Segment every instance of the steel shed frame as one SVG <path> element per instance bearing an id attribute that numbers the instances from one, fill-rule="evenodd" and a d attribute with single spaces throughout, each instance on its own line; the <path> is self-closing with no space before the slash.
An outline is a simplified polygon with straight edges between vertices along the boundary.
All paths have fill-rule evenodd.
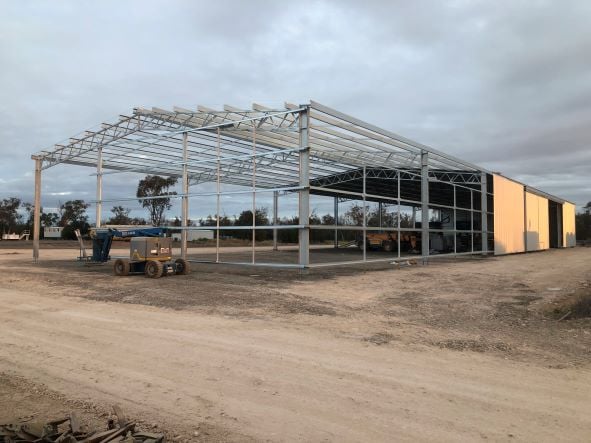
<path id="1" fill-rule="evenodd" d="M 236 263 L 298 267 L 303 268 L 343 263 L 310 263 L 311 232 L 333 229 L 337 248 L 339 231 L 362 232 L 362 259 L 346 262 L 404 259 L 400 238 L 407 232 L 421 238 L 421 249 L 412 256 L 424 258 L 432 256 L 430 246 L 432 235 L 453 235 L 453 254 L 487 254 L 490 249 L 492 204 L 491 173 L 485 169 L 355 118 L 313 101 L 303 105 L 286 103 L 283 109 L 274 109 L 255 104 L 248 110 L 225 105 L 221 111 L 199 106 L 195 111 L 176 107 L 172 110 L 135 108 L 131 115 L 122 115 L 115 123 L 103 123 L 100 129 L 79 134 L 68 141 L 32 155 L 35 164 L 34 261 L 39 260 L 39 244 L 42 171 L 59 164 L 86 166 L 96 169 L 96 224 L 100 227 L 103 202 L 110 201 L 103 199 L 103 180 L 110 174 L 129 172 L 177 177 L 181 180 L 182 192 L 176 196 L 182 201 L 181 233 L 181 249 L 183 257 L 187 256 L 187 229 L 216 230 L 216 262 L 220 263 L 220 235 L 224 230 L 248 229 L 252 231 L 252 259 Z M 229 194 L 252 196 L 252 214 L 256 211 L 257 194 L 273 193 L 273 215 L 271 225 L 257 226 L 254 216 L 252 227 L 220 227 L 220 197 Z M 277 246 L 278 231 L 285 229 L 298 230 L 297 263 L 268 263 L 257 261 L 256 230 L 273 230 L 274 250 Z M 217 202 L 216 227 L 188 227 L 189 198 L 215 196 Z M 395 232 L 398 242 L 396 254 L 374 259 L 366 255 L 366 234 L 373 231 Z M 334 225 L 310 225 L 310 195 L 333 196 L 335 204 Z M 278 196 L 294 193 L 299 197 L 297 224 L 281 224 L 277 216 Z M 347 199 L 359 201 L 363 208 L 363 221 L 356 225 L 341 225 L 338 210 L 339 202 Z M 454 191 L 449 204 L 431 203 L 429 196 L 437 186 Z M 453 219 L 453 226 L 445 229 L 434 225 L 430 217 L 433 211 L 447 211 Z M 378 226 L 371 226 L 368 220 L 368 204 L 378 202 L 380 218 Z M 386 204 L 397 209 L 391 226 L 382 226 L 382 210 Z M 402 209 L 405 205 L 412 207 L 413 225 L 405 226 L 401 223 Z M 202 183 L 216 183 L 216 192 L 191 192 L 191 188 Z M 456 216 L 460 211 L 468 213 L 469 228 L 459 229 Z M 400 184 L 411 184 L 418 190 L 416 196 L 404 197 Z M 469 193 L 470 207 L 457 205 L 456 198 L 460 192 Z M 470 238 L 470 250 L 458 251 L 457 244 L 459 237 Z M 241 186 L 243 191 L 222 191 L 222 184 Z M 380 193 L 380 182 L 391 187 L 387 193 Z M 415 212 L 420 215 L 420 222 L 414 219 Z"/>

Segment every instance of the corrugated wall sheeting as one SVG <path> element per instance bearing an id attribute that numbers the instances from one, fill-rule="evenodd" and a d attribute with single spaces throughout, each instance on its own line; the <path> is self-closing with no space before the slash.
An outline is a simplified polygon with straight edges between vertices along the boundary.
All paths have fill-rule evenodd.
<path id="1" fill-rule="evenodd" d="M 533 251 L 549 249 L 549 206 L 548 199 L 526 191 L 526 251 Z"/>
<path id="2" fill-rule="evenodd" d="M 524 187 L 520 184 L 495 174 L 493 175 L 494 197 L 494 225 L 495 255 L 514 253 L 521 252 L 525 252 L 524 237 Z"/>
<path id="3" fill-rule="evenodd" d="M 563 217 L 562 221 L 563 231 L 563 247 L 572 247 L 576 246 L 575 223 L 575 205 L 565 202 L 563 205 Z"/>

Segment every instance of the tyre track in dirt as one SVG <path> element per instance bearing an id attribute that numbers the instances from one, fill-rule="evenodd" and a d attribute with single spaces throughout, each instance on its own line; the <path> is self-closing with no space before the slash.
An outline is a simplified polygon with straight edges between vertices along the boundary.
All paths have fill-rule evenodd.
<path id="1" fill-rule="evenodd" d="M 105 403 L 118 402 L 135 414 L 190 431 L 200 423 L 207 423 L 231 440 L 314 440 L 365 441 L 418 440 L 446 441 L 511 438 L 542 441 L 573 440 L 586 441 L 591 433 L 591 419 L 586 412 L 591 404 L 590 372 L 584 369 L 554 370 L 487 356 L 416 347 L 378 346 L 332 335 L 329 331 L 299 328 L 259 319 L 248 320 L 136 305 L 115 304 L 0 288 L 0 370 L 17 373 L 37 382 L 42 382 L 67 395 Z"/>

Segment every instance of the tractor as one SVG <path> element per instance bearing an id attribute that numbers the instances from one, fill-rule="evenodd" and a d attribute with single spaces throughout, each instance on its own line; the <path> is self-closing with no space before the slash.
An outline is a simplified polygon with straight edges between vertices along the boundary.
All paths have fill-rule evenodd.
<path id="1" fill-rule="evenodd" d="M 382 250 L 385 252 L 391 252 L 397 249 L 397 232 L 366 232 L 366 249 L 375 249 Z M 417 249 L 417 237 L 412 233 L 401 233 L 400 235 L 401 251 L 413 251 Z M 363 249 L 363 239 L 362 237 L 358 239 L 358 247 Z"/>

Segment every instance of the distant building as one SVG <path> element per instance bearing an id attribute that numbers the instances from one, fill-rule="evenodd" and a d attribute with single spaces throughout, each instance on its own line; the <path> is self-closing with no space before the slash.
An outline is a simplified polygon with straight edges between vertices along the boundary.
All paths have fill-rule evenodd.
<path id="1" fill-rule="evenodd" d="M 63 227 L 44 227 L 44 238 L 49 239 L 61 239 L 61 235 L 62 233 Z"/>
<path id="2" fill-rule="evenodd" d="M 2 240 L 29 240 L 30 232 L 29 230 L 24 230 L 21 234 L 13 233 L 7 233 L 2 235 Z"/>
<path id="3" fill-rule="evenodd" d="M 209 240 L 214 238 L 214 230 L 197 230 L 191 231 L 190 229 L 187 233 L 187 241 L 195 241 L 205 239 Z M 175 241 L 181 241 L 181 233 L 175 233 L 170 236 Z"/>

